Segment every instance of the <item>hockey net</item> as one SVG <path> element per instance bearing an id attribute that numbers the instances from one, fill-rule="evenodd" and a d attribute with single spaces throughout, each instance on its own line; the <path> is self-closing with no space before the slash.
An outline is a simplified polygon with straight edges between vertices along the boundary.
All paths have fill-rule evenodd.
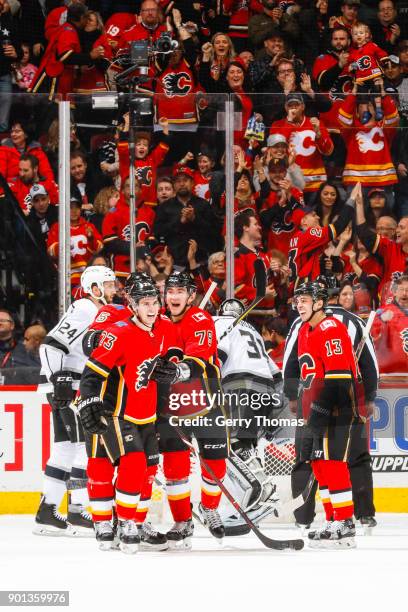
<path id="1" fill-rule="evenodd" d="M 276 485 L 277 495 L 282 504 L 291 497 L 291 481 L 290 476 L 295 460 L 295 449 L 294 440 L 290 438 L 276 438 L 271 441 L 261 437 L 258 443 L 257 453 L 263 465 L 265 473 L 270 477 L 272 482 Z M 160 522 L 171 520 L 164 484 L 165 480 L 161 464 L 160 464 L 154 486 L 149 514 L 153 520 Z M 191 470 L 190 474 L 191 494 L 191 500 L 194 505 L 198 504 L 200 500 L 201 472 L 199 462 L 195 455 L 191 452 Z M 278 518 L 272 515 L 265 520 L 265 522 L 294 522 L 293 515 L 286 515 L 281 513 Z M 227 503 L 223 496 L 220 504 Z"/>

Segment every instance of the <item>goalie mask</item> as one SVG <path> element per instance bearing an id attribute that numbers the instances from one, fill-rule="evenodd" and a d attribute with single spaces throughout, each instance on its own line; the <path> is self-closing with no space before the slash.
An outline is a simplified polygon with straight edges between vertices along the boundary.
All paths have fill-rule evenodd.
<path id="1" fill-rule="evenodd" d="M 100 265 L 90 266 L 82 273 L 80 281 L 83 292 L 91 296 L 95 299 L 97 299 L 106 304 L 105 291 L 104 282 L 116 282 L 115 273 L 108 267 Z M 95 285 L 101 293 L 101 297 L 96 297 L 93 292 Z"/>
<path id="2" fill-rule="evenodd" d="M 218 311 L 218 316 L 231 316 L 235 318 L 239 317 L 244 313 L 245 309 L 244 304 L 238 299 L 233 298 L 231 299 L 227 299 L 222 302 Z"/>

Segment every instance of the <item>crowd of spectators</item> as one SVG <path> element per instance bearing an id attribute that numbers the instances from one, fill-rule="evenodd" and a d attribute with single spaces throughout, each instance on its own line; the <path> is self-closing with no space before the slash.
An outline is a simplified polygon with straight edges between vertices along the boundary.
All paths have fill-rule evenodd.
<path id="1" fill-rule="evenodd" d="M 408 372 L 408 2 L 365 0 L 230 0 L 193 2 L 160 0 L 80 0 L 0 0 L 0 198 L 2 202 L 0 261 L 5 279 L 1 303 L 8 309 L 0 312 L 1 371 L 22 355 L 29 365 L 37 359 L 34 339 L 57 318 L 58 220 L 58 99 L 71 100 L 70 166 L 71 188 L 71 262 L 73 295 L 78 295 L 79 275 L 88 264 L 102 261 L 116 270 L 119 286 L 130 270 L 130 250 L 136 248 L 136 269 L 151 273 L 161 288 L 172 269 L 190 271 L 203 295 L 213 280 L 218 284 L 207 307 L 214 313 L 226 294 L 225 219 L 225 100 L 234 101 L 234 163 L 235 295 L 247 305 L 255 295 L 253 261 L 262 258 L 267 274 L 266 296 L 257 308 L 254 318 L 278 363 L 292 313 L 290 305 L 294 287 L 304 279 L 322 279 L 342 306 L 366 317 L 372 308 L 379 308 L 374 330 L 378 346 L 401 346 L 398 364 L 382 363 L 383 372 Z M 130 244 L 130 144 L 133 140 L 136 190 L 136 245 Z M 113 91 L 124 94 L 114 110 L 94 105 L 94 96 Z M 13 336 L 17 312 L 24 332 L 24 344 Z M 24 288 L 23 305 L 13 289 L 12 274 Z M 139 62 L 145 40 L 150 50 L 144 69 Z M 356 203 L 356 211 L 346 204 L 349 197 Z"/>

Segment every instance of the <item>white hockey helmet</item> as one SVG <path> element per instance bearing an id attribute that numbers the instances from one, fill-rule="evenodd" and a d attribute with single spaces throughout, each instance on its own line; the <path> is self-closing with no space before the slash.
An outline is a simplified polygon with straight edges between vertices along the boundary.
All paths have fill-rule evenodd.
<path id="1" fill-rule="evenodd" d="M 92 289 L 95 284 L 102 294 L 102 299 L 104 296 L 104 282 L 114 281 L 116 280 L 115 273 L 109 268 L 105 266 L 101 265 L 96 265 L 94 266 L 90 266 L 83 271 L 80 281 L 82 290 L 87 294 L 93 295 Z"/>

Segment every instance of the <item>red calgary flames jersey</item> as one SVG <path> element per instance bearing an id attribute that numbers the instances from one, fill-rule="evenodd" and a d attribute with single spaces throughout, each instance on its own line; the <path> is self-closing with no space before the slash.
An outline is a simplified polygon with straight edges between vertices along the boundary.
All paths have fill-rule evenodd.
<path id="1" fill-rule="evenodd" d="M 310 192 L 317 191 L 321 184 L 327 178 L 322 155 L 330 155 L 333 150 L 333 143 L 325 125 L 320 120 L 320 137 L 317 138 L 309 117 L 304 117 L 302 124 L 297 124 L 291 123 L 285 119 L 274 122 L 271 127 L 271 133 L 276 133 L 283 134 L 286 138 L 290 145 L 293 145 L 296 155 L 296 162 L 302 169 L 305 180 L 304 192 Z"/>
<path id="2" fill-rule="evenodd" d="M 331 379 L 346 379 L 355 380 L 357 376 L 357 369 L 352 344 L 345 325 L 335 318 L 330 316 L 323 319 L 319 324 L 312 328 L 309 323 L 304 323 L 299 330 L 298 341 L 298 355 L 303 392 L 302 399 L 303 417 L 308 419 L 311 403 L 317 402 L 326 382 Z"/>
<path id="3" fill-rule="evenodd" d="M 382 71 L 379 62 L 388 56 L 386 52 L 373 42 L 369 42 L 358 48 L 351 48 L 349 54 L 349 66 L 354 63 L 357 67 L 354 73 L 355 78 L 361 81 L 371 80 L 382 76 Z"/>
<path id="4" fill-rule="evenodd" d="M 180 64 L 176 68 L 168 67 L 156 77 L 156 93 L 155 97 L 157 118 L 167 117 L 169 124 L 184 124 L 195 123 L 198 121 L 196 109 L 196 99 L 194 94 L 197 90 L 193 74 L 188 63 L 183 59 Z"/>
<path id="5" fill-rule="evenodd" d="M 135 162 L 136 175 L 141 187 L 140 199 L 147 204 L 153 204 L 157 203 L 156 190 L 157 172 L 157 168 L 164 160 L 170 147 L 162 141 L 143 159 L 136 159 Z M 118 144 L 118 148 L 120 168 L 120 173 L 123 181 L 129 176 L 130 167 L 129 156 L 129 146 L 127 142 L 123 141 Z"/>
<path id="6" fill-rule="evenodd" d="M 304 279 L 315 280 L 320 273 L 320 258 L 327 244 L 336 237 L 336 232 L 333 224 L 325 227 L 315 227 L 307 229 L 305 232 L 299 231 L 292 237 L 290 241 L 288 262 L 291 273 L 291 282 L 299 283 Z"/>
<path id="7" fill-rule="evenodd" d="M 377 234 L 376 242 L 373 249 L 373 253 L 378 254 L 382 259 L 384 266 L 384 273 L 381 278 L 379 289 L 379 292 L 382 293 L 386 285 L 394 280 L 404 273 L 408 266 L 408 253 L 403 250 L 402 245 L 386 237 L 381 236 Z"/>
<path id="8" fill-rule="evenodd" d="M 374 340 L 379 364 L 380 373 L 391 373 L 408 374 L 408 314 L 394 302 L 378 312 L 374 321 L 371 332 Z M 383 321 L 380 315 L 387 315 L 388 320 Z"/>
<path id="9" fill-rule="evenodd" d="M 235 291 L 235 295 L 238 299 L 245 300 L 248 304 L 255 299 L 256 291 L 254 269 L 254 260 L 261 259 L 265 266 L 265 272 L 267 275 L 270 268 L 270 262 L 267 254 L 261 251 L 257 253 L 240 244 L 235 256 L 235 267 L 234 271 Z M 272 308 L 274 304 L 274 299 L 264 299 L 259 303 L 258 308 Z"/>

